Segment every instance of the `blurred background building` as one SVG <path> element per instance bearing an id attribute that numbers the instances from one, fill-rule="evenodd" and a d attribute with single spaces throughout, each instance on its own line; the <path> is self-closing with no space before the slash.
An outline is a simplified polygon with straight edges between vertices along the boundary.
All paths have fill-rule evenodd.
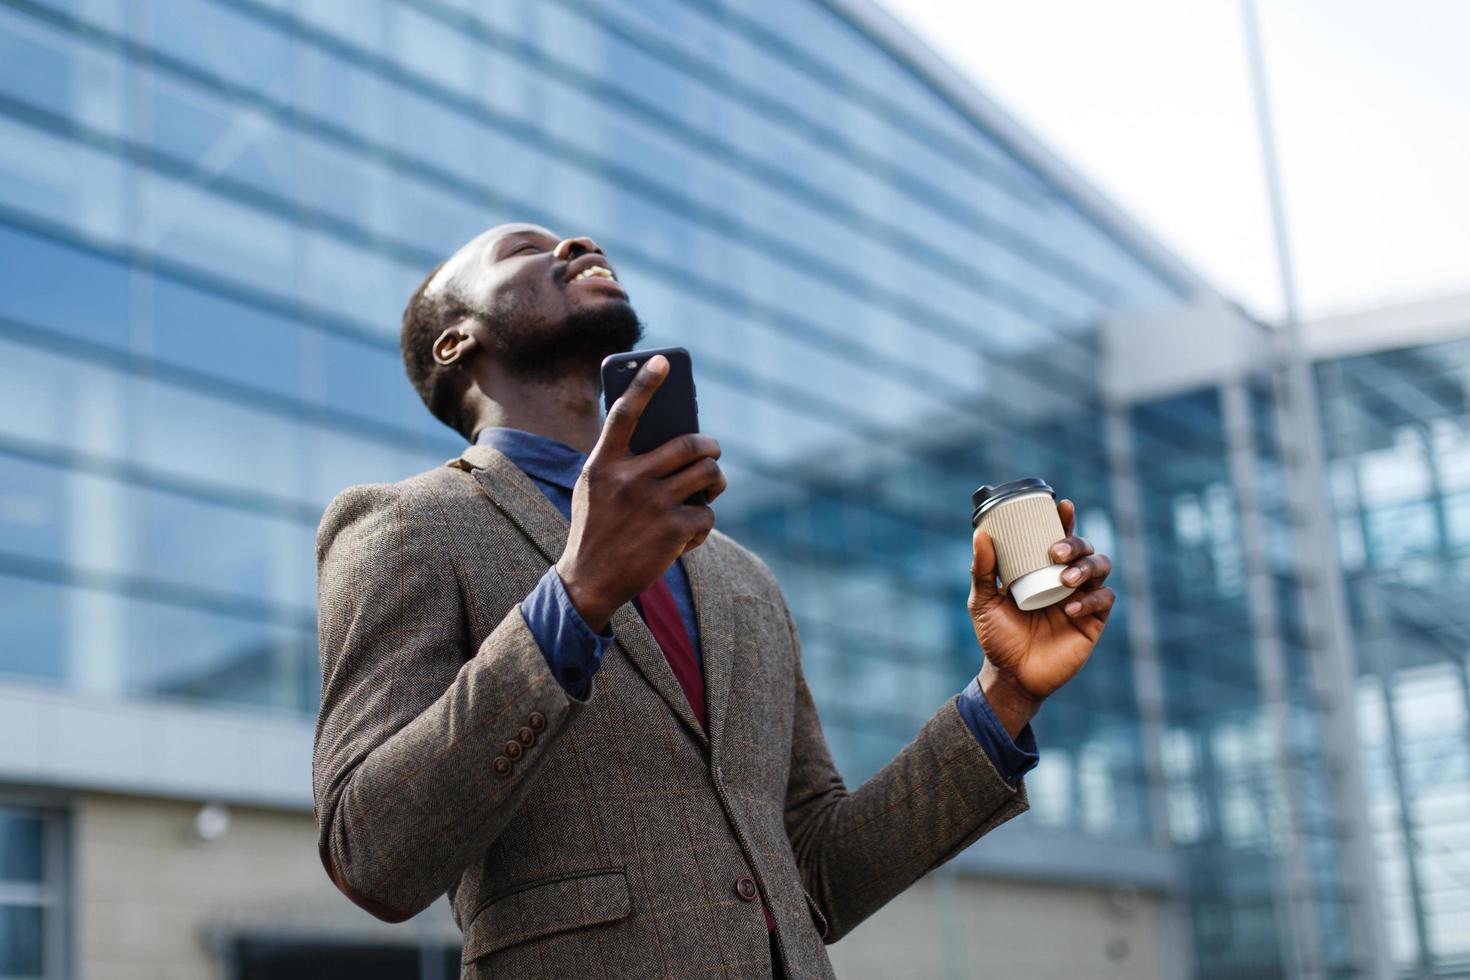
<path id="1" fill-rule="evenodd" d="M 1081 532 L 1114 557 L 1120 602 L 1094 660 L 1036 721 L 1043 761 L 1028 779 L 1033 809 L 927 879 L 831 951 L 842 977 L 1470 977 L 1470 629 L 1462 599 L 1470 574 L 1470 297 L 1306 324 L 1304 376 L 1291 373 L 1290 349 L 1169 254 L 868 0 L 641 0 L 633 4 L 443 0 L 0 0 L 0 977 L 451 977 L 458 971 L 457 933 L 443 903 L 402 927 L 378 924 L 331 889 L 315 856 L 308 760 L 318 694 L 312 535 L 327 500 L 350 483 L 396 480 L 458 455 L 459 441 L 430 418 L 403 377 L 395 338 L 401 306 L 428 268 L 488 224 L 524 218 L 604 244 L 656 344 L 685 344 L 698 365 L 704 428 L 720 436 L 730 488 L 717 507 L 721 527 L 769 560 L 791 601 L 828 736 L 852 786 L 885 762 L 979 666 L 968 619 L 969 493 L 977 484 L 1039 474 L 1079 504 Z"/>

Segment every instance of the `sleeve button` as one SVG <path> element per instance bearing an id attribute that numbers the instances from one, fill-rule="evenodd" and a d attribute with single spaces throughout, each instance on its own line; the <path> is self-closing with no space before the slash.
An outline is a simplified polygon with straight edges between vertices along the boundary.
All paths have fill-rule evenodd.
<path id="1" fill-rule="evenodd" d="M 517 760 L 523 755 L 523 748 L 519 742 L 514 740 L 510 740 L 505 743 L 503 750 L 506 757 L 513 761 Z"/>
<path id="2" fill-rule="evenodd" d="M 536 733 L 529 727 L 521 727 L 517 733 L 516 737 L 522 746 L 529 748 L 536 742 Z"/>
<path id="3" fill-rule="evenodd" d="M 535 732 L 539 732 L 545 729 L 547 723 L 544 715 L 538 711 L 533 711 L 529 716 L 527 720 L 527 725 Z"/>
<path id="4" fill-rule="evenodd" d="M 499 776 L 504 777 L 509 775 L 513 767 L 510 759 L 505 756 L 497 756 L 492 763 L 492 770 Z"/>

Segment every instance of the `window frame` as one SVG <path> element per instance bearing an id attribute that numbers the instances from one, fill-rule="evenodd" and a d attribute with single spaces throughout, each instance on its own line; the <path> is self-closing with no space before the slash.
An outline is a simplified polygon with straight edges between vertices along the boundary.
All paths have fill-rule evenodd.
<path id="1" fill-rule="evenodd" d="M 45 794 L 0 789 L 0 809 L 15 811 L 27 816 L 38 816 L 42 821 L 42 879 L 39 884 L 0 881 L 0 906 L 40 907 L 43 911 L 42 961 L 43 971 L 38 977 L 0 975 L 0 980 L 63 980 L 72 976 L 71 934 L 73 881 L 71 864 L 72 844 L 72 823 L 69 808 L 55 798 Z"/>

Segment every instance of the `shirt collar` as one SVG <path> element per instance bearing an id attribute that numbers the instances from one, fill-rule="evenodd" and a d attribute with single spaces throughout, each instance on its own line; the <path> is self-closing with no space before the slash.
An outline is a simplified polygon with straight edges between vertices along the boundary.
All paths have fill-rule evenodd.
<path id="1" fill-rule="evenodd" d="M 563 443 L 535 433 L 509 427 L 493 426 L 479 430 L 475 438 L 476 445 L 489 446 L 501 452 L 531 477 L 569 490 L 573 488 L 588 455 Z"/>

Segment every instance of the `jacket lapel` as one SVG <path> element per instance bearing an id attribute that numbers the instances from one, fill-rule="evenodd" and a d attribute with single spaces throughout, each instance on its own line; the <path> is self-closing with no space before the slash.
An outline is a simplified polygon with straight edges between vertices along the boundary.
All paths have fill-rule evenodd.
<path id="1" fill-rule="evenodd" d="M 731 616 L 728 585 L 707 541 L 679 558 L 689 580 L 694 603 L 705 685 L 707 718 L 710 744 L 715 750 L 721 745 L 730 695 L 735 644 Z"/>
<path id="2" fill-rule="evenodd" d="M 616 641 L 646 680 L 666 702 L 697 741 L 708 748 L 708 736 L 695 717 L 682 688 L 672 671 L 661 648 L 632 603 L 628 602 L 619 607 L 613 618 L 613 625 Z"/>
<path id="3" fill-rule="evenodd" d="M 459 459 L 450 461 L 449 465 L 470 471 L 481 488 L 500 511 L 529 539 L 548 562 L 554 564 L 565 549 L 569 525 L 556 507 L 522 470 L 501 452 L 488 446 L 472 445 L 465 450 Z"/>
<path id="4" fill-rule="evenodd" d="M 448 465 L 469 470 L 492 503 L 533 543 L 549 564 L 554 564 L 565 549 L 569 528 L 568 521 L 526 474 L 500 451 L 488 446 L 472 445 Z M 617 609 L 612 620 L 615 642 L 655 691 L 664 699 L 696 739 L 707 746 L 709 741 L 694 715 L 661 649 L 630 601 Z M 685 555 L 685 571 L 690 577 L 702 647 L 707 653 L 705 615 L 700 606 L 700 588 L 696 586 Z M 706 658 L 707 713 L 714 731 L 714 703 L 709 662 Z M 728 676 L 724 687 L 728 693 Z"/>

